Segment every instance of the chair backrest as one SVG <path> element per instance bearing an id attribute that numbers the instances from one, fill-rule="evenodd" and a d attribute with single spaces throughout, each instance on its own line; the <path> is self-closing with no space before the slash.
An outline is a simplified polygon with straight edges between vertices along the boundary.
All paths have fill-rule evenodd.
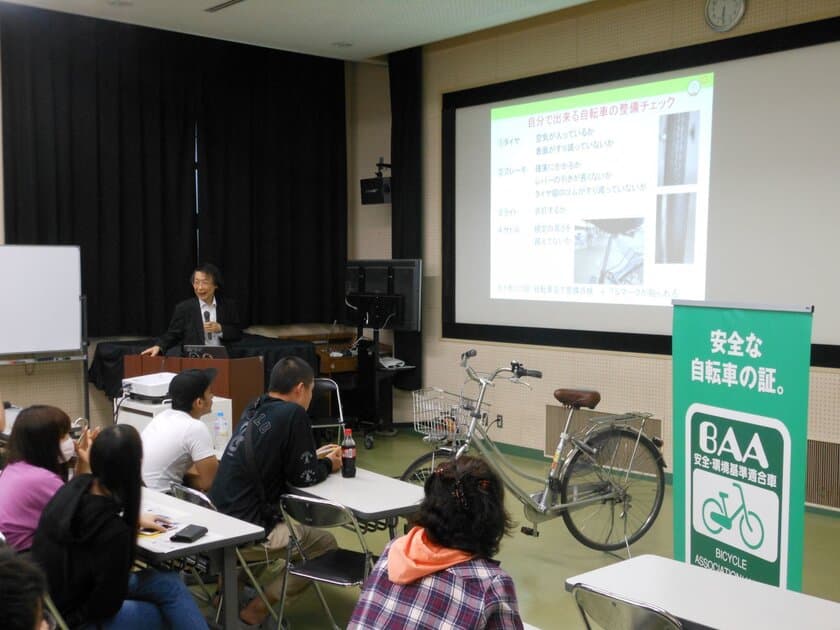
<path id="1" fill-rule="evenodd" d="M 199 506 L 216 511 L 216 507 L 208 496 L 197 490 L 173 481 L 170 485 L 170 491 L 172 496 Z"/>
<path id="2" fill-rule="evenodd" d="M 365 571 L 365 578 L 372 567 L 372 555 L 367 546 L 363 532 L 355 516 L 350 509 L 339 503 L 324 499 L 292 494 L 285 494 L 281 496 L 279 505 L 285 521 L 293 520 L 310 527 L 321 528 L 344 527 L 355 532 L 361 549 L 367 558 L 367 565 Z M 290 531 L 295 531 L 290 527 Z"/>
<path id="3" fill-rule="evenodd" d="M 324 528 L 343 526 L 353 526 L 357 520 L 349 509 L 338 503 L 323 499 L 291 494 L 284 494 L 280 500 L 280 506 L 284 516 L 311 527 Z"/>
<path id="4" fill-rule="evenodd" d="M 331 378 L 318 377 L 314 379 L 313 396 L 308 410 L 313 429 L 336 429 L 336 443 L 340 443 L 343 435 L 344 421 L 340 390 L 338 384 Z M 330 435 L 326 431 L 324 435 Z"/>
<path id="5" fill-rule="evenodd" d="M 632 601 L 604 591 L 599 590 L 589 586 L 576 584 L 572 591 L 587 628 L 591 628 L 589 622 L 590 618 L 600 627 L 606 630 L 682 630 L 682 623 L 664 610 L 654 606 Z"/>
<path id="6" fill-rule="evenodd" d="M 315 415 L 316 418 L 333 418 L 338 415 L 338 422 L 343 425 L 344 423 L 340 389 L 337 383 L 332 378 L 318 377 L 314 379 L 312 403 L 310 406 L 310 413 Z"/>

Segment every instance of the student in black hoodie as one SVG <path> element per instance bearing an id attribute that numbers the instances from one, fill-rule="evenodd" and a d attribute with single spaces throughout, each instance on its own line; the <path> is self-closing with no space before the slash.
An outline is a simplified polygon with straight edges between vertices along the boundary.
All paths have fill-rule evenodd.
<path id="1" fill-rule="evenodd" d="M 208 627 L 191 596 L 177 574 L 147 570 L 132 573 L 140 508 L 142 443 L 136 430 L 129 425 L 116 425 L 105 428 L 95 440 L 90 452 L 91 474 L 77 476 L 59 490 L 45 508 L 36 531 L 32 549 L 33 557 L 46 573 L 50 592 L 56 605 L 70 626 L 152 630 L 159 628 L 193 629 Z"/>

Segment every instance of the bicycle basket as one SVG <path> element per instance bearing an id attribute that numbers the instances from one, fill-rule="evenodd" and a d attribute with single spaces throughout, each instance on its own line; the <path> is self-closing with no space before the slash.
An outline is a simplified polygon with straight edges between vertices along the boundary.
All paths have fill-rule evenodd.
<path id="1" fill-rule="evenodd" d="M 443 440 L 451 438 L 457 433 L 465 431 L 471 419 L 470 414 L 471 410 L 463 407 L 473 407 L 475 403 L 472 399 L 464 398 L 438 388 L 426 388 L 413 392 L 414 421 L 414 430 L 433 440 Z"/>

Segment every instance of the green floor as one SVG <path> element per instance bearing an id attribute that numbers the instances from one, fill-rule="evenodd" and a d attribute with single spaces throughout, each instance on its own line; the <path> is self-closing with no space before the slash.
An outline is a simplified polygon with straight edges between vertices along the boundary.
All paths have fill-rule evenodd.
<path id="1" fill-rule="evenodd" d="M 518 523 L 516 533 L 503 541 L 498 559 L 515 581 L 523 621 L 544 629 L 584 627 L 571 597 L 563 590 L 566 577 L 618 561 L 618 557 L 585 548 L 570 536 L 561 519 L 542 524 L 539 539 L 518 533 L 518 525 L 524 524 L 521 505 L 509 497 L 508 509 Z M 840 517 L 808 512 L 805 519 L 805 536 L 803 592 L 840 602 L 840 580 L 838 576 L 840 564 Z M 414 458 L 425 451 L 425 447 L 413 431 L 405 430 L 393 438 L 377 437 L 373 450 L 359 449 L 358 465 L 387 475 L 398 476 Z M 651 553 L 672 557 L 672 503 L 670 490 L 667 486 L 665 500 L 659 518 L 649 533 L 631 548 L 633 554 Z M 326 620 L 312 589 L 287 612 L 293 630 L 327 628 Z M 340 625 L 346 624 L 359 591 L 354 589 L 327 589 L 327 598 Z M 511 460 L 518 468 L 542 475 L 543 463 L 513 456 Z M 388 537 L 383 531 L 366 537 L 374 553 L 381 551 Z M 351 542 L 341 532 L 339 539 Z"/>

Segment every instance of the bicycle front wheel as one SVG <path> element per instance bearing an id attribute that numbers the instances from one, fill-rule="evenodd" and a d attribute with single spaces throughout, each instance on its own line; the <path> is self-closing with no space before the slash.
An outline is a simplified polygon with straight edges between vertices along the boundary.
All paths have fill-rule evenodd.
<path id="1" fill-rule="evenodd" d="M 579 542 L 593 549 L 609 551 L 619 549 L 635 542 L 651 527 L 661 508 L 664 492 L 664 471 L 659 451 L 650 439 L 629 429 L 614 428 L 596 434 L 587 443 L 595 452 L 593 456 L 579 449 L 573 456 L 561 482 L 561 496 L 563 503 L 596 499 L 583 507 L 573 507 L 563 512 L 563 518 L 569 531 Z"/>
<path id="2" fill-rule="evenodd" d="M 739 527 L 742 540 L 750 549 L 757 549 L 762 545 L 764 538 L 764 527 L 762 522 L 758 515 L 754 512 L 745 510 L 741 517 Z"/>
<path id="3" fill-rule="evenodd" d="M 401 480 L 423 486 L 428 478 L 440 463 L 447 461 L 453 457 L 453 452 L 446 449 L 437 449 L 431 452 L 426 453 L 415 460 L 409 465 L 400 477 Z"/>

